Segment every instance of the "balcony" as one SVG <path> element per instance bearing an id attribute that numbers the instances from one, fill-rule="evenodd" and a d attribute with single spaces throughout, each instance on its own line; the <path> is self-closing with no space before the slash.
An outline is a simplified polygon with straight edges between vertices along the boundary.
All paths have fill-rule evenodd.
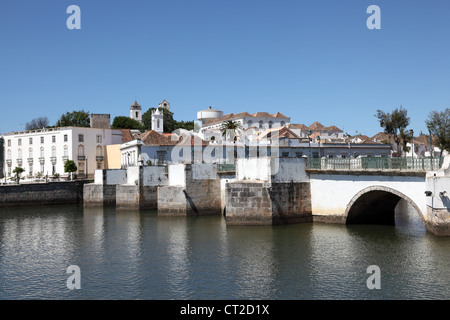
<path id="1" fill-rule="evenodd" d="M 45 162 L 45 158 L 43 157 L 39 157 L 39 162 L 42 164 L 46 163 Z"/>
<path id="2" fill-rule="evenodd" d="M 22 159 L 17 159 L 16 162 L 17 160 L 17 165 L 20 166 L 22 166 Z"/>
<path id="3" fill-rule="evenodd" d="M 33 164 L 33 158 L 27 158 L 27 162 L 30 164 Z"/>
<path id="4" fill-rule="evenodd" d="M 86 160 L 86 156 L 78 156 L 78 160 L 81 161 L 82 161 Z"/>
<path id="5" fill-rule="evenodd" d="M 68 159 L 69 161 L 69 157 L 67 156 L 62 156 L 62 161 L 65 163 Z"/>
<path id="6" fill-rule="evenodd" d="M 54 164 L 57 162 L 57 157 L 50 157 L 50 159 L 53 165 Z"/>
<path id="7" fill-rule="evenodd" d="M 10 159 L 6 159 L 6 162 L 8 166 L 11 166 L 12 162 L 12 160 Z"/>
<path id="8" fill-rule="evenodd" d="M 104 157 L 102 156 L 96 156 L 96 161 L 99 162 L 103 161 L 104 159 Z"/>

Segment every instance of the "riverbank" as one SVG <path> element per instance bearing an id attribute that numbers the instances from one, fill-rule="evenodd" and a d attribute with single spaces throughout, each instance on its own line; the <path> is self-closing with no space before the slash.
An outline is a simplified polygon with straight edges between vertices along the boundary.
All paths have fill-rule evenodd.
<path id="1" fill-rule="evenodd" d="M 83 185 L 91 181 L 85 180 L 76 180 L 78 181 L 60 182 L 34 183 L 18 184 L 9 184 L 0 186 L 0 208 L 11 207 L 57 204 L 79 203 L 83 201 Z"/>

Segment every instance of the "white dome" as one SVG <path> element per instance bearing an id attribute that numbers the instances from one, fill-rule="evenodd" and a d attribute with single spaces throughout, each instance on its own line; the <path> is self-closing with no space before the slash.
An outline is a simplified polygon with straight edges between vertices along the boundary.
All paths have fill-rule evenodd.
<path id="1" fill-rule="evenodd" d="M 223 112 L 219 110 L 215 109 L 212 109 L 211 107 L 208 109 L 202 110 L 198 112 L 197 113 L 197 119 L 201 121 L 206 121 L 211 119 L 215 119 L 219 118 L 223 116 Z"/>

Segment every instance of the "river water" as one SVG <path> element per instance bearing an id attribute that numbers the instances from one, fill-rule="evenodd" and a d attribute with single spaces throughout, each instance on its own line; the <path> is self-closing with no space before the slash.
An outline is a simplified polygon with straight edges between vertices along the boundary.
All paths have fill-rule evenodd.
<path id="1" fill-rule="evenodd" d="M 267 227 L 226 226 L 225 218 L 220 216 L 196 217 L 159 217 L 152 211 L 132 212 L 118 211 L 114 208 L 84 208 L 78 205 L 0 209 L 0 299 L 207 299 L 255 299 L 259 300 L 324 299 L 448 299 L 450 290 L 450 238 L 436 237 L 426 232 L 417 214 L 398 214 L 396 226 L 308 224 Z M 81 289 L 69 290 L 67 286 L 67 268 L 72 265 L 79 266 Z M 366 269 L 373 265 L 379 266 L 379 289 L 369 289 L 366 282 L 371 275 Z"/>

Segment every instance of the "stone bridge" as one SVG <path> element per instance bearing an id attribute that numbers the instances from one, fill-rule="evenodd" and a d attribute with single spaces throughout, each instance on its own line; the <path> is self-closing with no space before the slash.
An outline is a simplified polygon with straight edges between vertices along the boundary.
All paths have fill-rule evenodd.
<path id="1" fill-rule="evenodd" d="M 404 200 L 417 211 L 427 231 L 437 235 L 450 236 L 450 200 L 447 196 L 447 190 L 450 196 L 450 158 L 446 158 L 441 169 L 427 172 L 419 169 L 411 170 L 380 170 L 346 169 L 342 170 L 324 169 L 308 169 L 304 159 L 282 159 L 276 159 L 277 164 L 268 165 L 261 159 L 254 160 L 242 159 L 237 162 L 237 181 L 227 185 L 227 224 L 260 224 L 254 221 L 276 224 L 285 222 L 308 221 L 330 223 L 353 224 L 395 224 L 395 209 L 400 200 Z M 274 193 L 273 190 L 279 190 L 281 185 L 286 185 L 281 193 Z M 268 173 L 261 168 L 268 168 L 277 172 Z M 285 195 L 290 193 L 294 193 L 289 198 Z M 250 164 L 251 160 L 259 163 Z M 262 171 L 265 175 L 257 174 Z"/>
<path id="2" fill-rule="evenodd" d="M 450 157 L 446 158 L 441 168 L 435 171 L 425 171 L 418 169 L 360 169 L 354 168 L 342 169 L 309 169 L 305 158 L 283 158 L 259 157 L 237 159 L 235 171 L 229 170 L 223 173 L 217 165 L 203 163 L 170 165 L 167 172 L 161 167 L 131 167 L 124 170 L 105 170 L 96 172 L 95 183 L 84 186 L 84 202 L 85 206 L 104 205 L 114 205 L 119 209 L 141 210 L 146 209 L 158 210 L 158 215 L 168 216 L 179 215 L 225 215 L 227 225 L 270 225 L 309 222 L 316 222 L 350 224 L 395 224 L 395 209 L 400 200 L 404 200 L 416 210 L 427 230 L 436 235 L 450 236 L 450 199 L 447 195 L 450 191 Z"/>

